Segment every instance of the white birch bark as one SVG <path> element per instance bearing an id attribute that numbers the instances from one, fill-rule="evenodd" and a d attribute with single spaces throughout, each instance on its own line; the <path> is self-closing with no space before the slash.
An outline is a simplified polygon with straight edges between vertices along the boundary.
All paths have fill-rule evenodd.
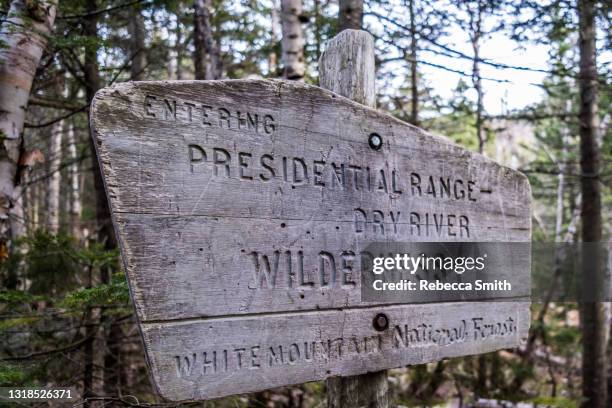
<path id="1" fill-rule="evenodd" d="M 19 218 L 19 206 L 15 204 L 20 194 L 18 169 L 18 165 L 21 149 L 23 128 L 27 103 L 35 73 L 54 23 L 57 3 L 53 0 L 28 1 L 24 0 L 13 0 L 7 18 L 0 26 L 0 97 L 0 240 L 5 242 L 23 232 L 24 228 L 12 228 L 10 218 Z"/>
<path id="2" fill-rule="evenodd" d="M 49 175 L 47 179 L 46 210 L 46 218 L 45 223 L 48 232 L 55 234 L 59 231 L 60 195 L 61 174 L 62 144 L 62 135 L 64 128 L 64 121 L 62 120 L 53 124 L 51 131 L 51 136 L 50 138 L 48 167 Z"/>
<path id="3" fill-rule="evenodd" d="M 80 238 L 81 236 L 80 220 L 82 211 L 79 174 L 79 168 L 74 127 L 71 122 L 68 127 L 67 135 L 68 155 L 71 163 L 68 169 L 69 171 L 70 184 L 69 197 L 69 205 L 70 223 L 73 236 Z"/>
<path id="4" fill-rule="evenodd" d="M 303 29 L 301 24 L 302 12 L 302 0 L 281 0 L 282 49 L 283 78 L 295 80 L 302 80 L 305 74 L 304 49 L 304 38 Z"/>
<path id="5" fill-rule="evenodd" d="M 38 183 L 32 184 L 28 187 L 31 195 L 29 197 L 28 204 L 30 212 L 30 224 L 31 228 L 30 232 L 36 231 L 39 227 L 39 212 L 40 204 L 39 206 L 40 198 L 40 188 Z"/>

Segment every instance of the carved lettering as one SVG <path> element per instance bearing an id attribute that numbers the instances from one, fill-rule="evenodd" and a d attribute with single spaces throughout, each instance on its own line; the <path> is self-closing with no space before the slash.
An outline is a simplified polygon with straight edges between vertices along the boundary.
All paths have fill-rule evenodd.
<path id="1" fill-rule="evenodd" d="M 164 119 L 167 120 L 172 117 L 172 120 L 176 120 L 176 101 L 174 100 L 170 101 L 166 99 L 164 99 L 164 106 L 163 104 Z"/>
<path id="2" fill-rule="evenodd" d="M 311 185 L 323 189 L 366 192 L 370 193 L 379 192 L 399 200 L 403 191 L 400 187 L 400 172 L 396 169 L 389 173 L 384 169 L 373 169 L 348 163 L 339 163 L 322 160 L 308 160 L 304 157 L 290 156 L 275 157 L 271 152 L 255 156 L 252 152 L 222 147 L 205 147 L 197 143 L 188 143 L 191 173 L 193 173 L 196 164 L 204 170 L 203 165 L 209 166 L 213 176 L 235 178 L 242 180 L 269 182 L 275 180 L 297 186 Z M 409 177 L 410 181 L 410 196 L 437 200 L 476 201 L 476 182 L 459 178 L 428 176 L 424 178 L 419 173 L 411 172 Z M 426 226 L 433 223 L 438 234 L 441 226 L 451 225 L 447 236 L 454 236 L 457 225 L 454 220 L 442 223 L 430 215 L 431 219 L 417 220 L 412 224 L 416 225 L 424 221 Z M 380 214 L 370 221 L 378 224 L 380 232 L 384 234 L 384 227 Z M 468 224 L 463 221 L 459 222 L 459 228 L 464 231 Z M 426 227 L 425 237 L 434 230 Z M 223 123 L 227 122 L 227 117 L 223 116 Z M 283 175 L 278 178 L 277 171 Z M 245 121 L 250 122 L 247 115 Z M 206 159 L 212 157 L 211 162 Z"/>
<path id="3" fill-rule="evenodd" d="M 206 153 L 204 149 L 197 145 L 191 144 L 188 147 L 189 151 L 190 171 L 193 173 L 196 166 L 206 161 Z"/>
<path id="4" fill-rule="evenodd" d="M 188 122 L 190 122 L 191 123 L 193 119 L 193 107 L 194 109 L 196 105 L 191 103 L 186 102 L 185 104 L 187 112 L 188 118 Z"/>
<path id="5" fill-rule="evenodd" d="M 249 164 L 248 162 L 252 156 L 250 153 L 243 152 L 239 152 L 238 159 L 240 168 L 239 175 L 241 179 L 248 180 L 252 180 L 253 176 L 246 174 L 246 169 L 248 168 Z"/>
<path id="6" fill-rule="evenodd" d="M 421 320 L 410 324 L 399 322 L 392 326 L 390 336 L 376 334 L 372 335 L 355 336 L 292 340 L 288 339 L 283 342 L 250 344 L 237 348 L 223 348 L 191 352 L 187 354 L 173 356 L 176 369 L 176 374 L 179 378 L 190 379 L 202 376 L 208 376 L 244 370 L 256 370 L 275 367 L 326 363 L 346 359 L 352 359 L 360 355 L 385 353 L 393 350 L 451 346 L 460 343 L 492 341 L 497 338 L 517 335 L 518 329 L 515 317 L 510 316 L 500 319 L 487 319 L 477 315 L 472 317 L 466 317 L 452 324 L 440 325 L 427 320 Z"/>
<path id="7" fill-rule="evenodd" d="M 214 173 L 216 177 L 219 173 L 219 166 L 222 166 L 225 170 L 225 176 L 230 178 L 230 155 L 225 149 L 218 148 L 213 149 Z"/>
<path id="8" fill-rule="evenodd" d="M 259 176 L 262 181 L 269 181 L 275 177 L 275 170 L 272 164 L 274 160 L 274 156 L 267 154 L 265 154 L 261 156 L 260 163 L 263 169 L 264 169 L 269 173 L 267 174 L 266 175 L 263 171 Z"/>
<path id="9" fill-rule="evenodd" d="M 152 109 L 153 107 L 153 103 L 156 99 L 155 97 L 150 95 L 146 95 L 145 98 L 144 103 L 144 107 L 145 115 L 151 117 L 156 117 L 156 116 Z"/>
<path id="10" fill-rule="evenodd" d="M 276 124 L 274 118 L 270 115 L 268 114 L 264 116 L 264 129 L 265 133 L 269 134 L 273 133 L 276 129 Z"/>
<path id="11" fill-rule="evenodd" d="M 317 265 L 317 276 L 312 276 L 304 269 L 305 255 L 302 250 L 273 251 L 268 253 L 255 251 L 248 252 L 244 251 L 250 259 L 252 271 L 251 279 L 248 286 L 250 290 L 261 289 L 294 288 L 298 290 L 308 289 L 316 287 L 341 287 L 349 290 L 356 289 L 359 273 L 359 266 L 360 258 L 353 250 L 347 249 L 334 254 L 328 251 L 322 250 L 315 254 L 311 255 L 309 265 Z"/>

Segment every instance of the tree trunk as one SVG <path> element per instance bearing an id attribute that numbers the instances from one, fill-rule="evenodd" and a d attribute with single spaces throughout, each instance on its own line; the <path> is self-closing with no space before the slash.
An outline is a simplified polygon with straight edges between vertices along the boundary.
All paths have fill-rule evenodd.
<path id="1" fill-rule="evenodd" d="M 88 408 L 90 405 L 88 399 L 94 396 L 93 386 L 94 378 L 94 343 L 97 326 L 94 326 L 93 310 L 91 306 L 86 306 L 85 315 L 83 321 L 85 325 L 85 342 L 83 346 L 83 396 L 84 402 L 83 407 Z M 91 288 L 93 284 L 91 265 L 88 271 L 88 279 L 86 287 Z"/>
<path id="2" fill-rule="evenodd" d="M 70 218 L 71 233 L 75 238 L 80 239 L 82 235 L 82 232 L 80 222 L 82 210 L 79 174 L 79 158 L 77 152 L 76 141 L 73 122 L 70 122 L 67 130 L 67 144 L 69 159 L 71 163 L 68 169 L 69 173 L 69 181 L 70 185 L 69 190 L 69 208 L 68 210 Z"/>
<path id="3" fill-rule="evenodd" d="M 411 46 L 410 44 L 411 58 L 411 120 L 410 120 L 413 125 L 418 126 L 418 111 L 419 107 L 418 100 L 418 86 L 417 63 L 417 45 L 416 19 L 414 7 L 414 0 L 410 0 L 409 4 L 410 24 Z"/>
<path id="4" fill-rule="evenodd" d="M 26 197 L 27 201 L 26 205 L 28 216 L 28 224 L 27 233 L 30 234 L 34 233 L 38 229 L 39 217 L 39 201 L 38 182 L 33 184 L 29 184 L 26 189 L 27 193 Z M 26 176 L 26 183 L 29 183 L 34 177 L 32 172 L 28 172 Z"/>
<path id="5" fill-rule="evenodd" d="M 565 210 L 564 201 L 566 184 L 565 180 L 567 167 L 569 140 L 569 124 L 566 124 L 565 128 L 561 130 L 561 149 L 558 161 L 558 168 L 559 172 L 558 176 L 557 195 L 555 225 L 555 242 L 562 242 L 562 238 Z M 567 104 L 568 108 L 565 109 L 569 112 L 569 104 Z"/>
<path id="6" fill-rule="evenodd" d="M 49 233 L 57 234 L 59 230 L 60 202 L 61 169 L 62 149 L 62 134 L 64 130 L 64 121 L 60 120 L 52 125 L 51 132 L 48 161 L 48 168 L 49 176 L 47 180 L 46 209 L 46 228 Z"/>
<path id="7" fill-rule="evenodd" d="M 195 49 L 194 56 L 195 78 L 201 80 L 211 80 L 220 79 L 222 75 L 222 68 L 219 47 L 216 40 L 213 35 L 212 25 L 212 0 L 194 0 L 194 43 Z"/>
<path id="8" fill-rule="evenodd" d="M 565 216 L 565 207 L 564 203 L 566 184 L 566 179 L 569 140 L 568 129 L 566 128 L 561 130 L 561 150 L 557 165 L 559 173 L 558 178 L 555 217 L 555 227 L 554 242 L 559 243 L 570 243 L 574 236 L 574 230 L 576 221 L 579 216 L 573 214 L 568 227 L 568 231 L 564 239 L 563 228 Z M 562 270 L 561 265 L 565 258 L 566 254 L 558 247 L 555 252 L 555 264 L 552 278 L 542 306 L 534 320 L 538 324 L 530 331 L 523 356 L 525 360 L 530 360 L 535 342 L 541 334 L 546 314 L 554 296 Z M 515 381 L 513 385 L 513 392 L 517 392 L 527 377 L 520 375 L 515 377 Z"/>
<path id="9" fill-rule="evenodd" d="M 93 137 L 89 137 L 91 155 L 93 162 L 93 172 L 96 203 L 96 217 L 98 225 L 97 237 L 99 242 L 103 242 L 106 249 L 116 248 L 116 240 L 110 215 L 109 205 L 106 196 L 100 168 L 96 160 L 97 156 Z M 101 80 L 99 74 L 97 57 L 98 51 L 98 46 L 90 46 L 85 48 L 84 68 L 86 87 L 86 96 L 89 104 L 101 86 Z M 96 11 L 98 7 L 96 0 L 87 0 L 86 7 L 87 14 L 83 20 L 84 34 L 96 44 L 98 40 L 98 32 L 97 28 L 98 18 Z M 89 352 L 85 364 L 85 374 L 84 385 L 90 386 L 84 392 L 92 396 L 92 382 L 88 376 L 94 375 L 89 371 L 93 366 L 93 338 L 84 345 Z M 110 283 L 110 269 L 103 266 L 100 270 L 100 283 L 105 284 Z M 108 389 L 104 384 L 108 377 L 113 375 L 104 366 L 104 373 L 102 389 Z M 104 328 L 105 316 L 100 312 L 100 325 Z M 105 352 L 109 353 L 108 343 Z M 107 336 L 106 342 L 110 341 Z"/>
<path id="10" fill-rule="evenodd" d="M 302 11 L 302 0 L 281 0 L 282 49 L 283 78 L 294 80 L 302 80 L 305 74 L 304 49 L 304 40 L 303 29 L 301 23 L 303 18 Z"/>
<path id="11" fill-rule="evenodd" d="M 12 0 L 9 12 L 0 29 L 0 111 L 0 248 L 2 253 L 7 253 L 11 248 L 11 242 L 26 230 L 21 226 L 23 209 L 19 204 L 21 176 L 19 162 L 23 141 L 22 133 L 28 99 L 35 73 L 47 42 L 47 36 L 51 33 L 56 13 L 56 2 L 51 0 L 42 0 L 35 2 L 27 2 L 23 0 Z"/>
<path id="12" fill-rule="evenodd" d="M 484 154 L 485 135 L 483 133 L 483 106 L 484 92 L 482 86 L 482 80 L 480 70 L 480 40 L 482 32 L 482 21 L 483 5 L 482 0 L 478 0 L 476 11 L 468 10 L 471 31 L 470 38 L 473 50 L 472 82 L 477 94 L 476 121 L 476 130 L 478 142 L 478 149 L 479 153 Z"/>
<path id="13" fill-rule="evenodd" d="M 313 8 L 313 12 L 314 16 L 313 16 L 315 44 L 315 52 L 316 60 L 319 61 L 322 51 L 322 29 L 321 25 L 322 21 L 321 8 L 320 0 L 314 0 Z"/>
<path id="14" fill-rule="evenodd" d="M 278 36 L 279 18 L 277 6 L 277 1 L 273 0 L 271 10 L 271 29 L 270 33 L 271 39 L 271 49 L 268 56 L 268 75 L 275 77 L 279 74 L 278 69 L 278 58 L 276 50 L 276 46 L 278 42 Z"/>
<path id="15" fill-rule="evenodd" d="M 177 25 L 175 31 L 175 43 L 176 67 L 176 79 L 181 80 L 185 79 L 182 63 L 184 54 L 183 33 L 181 25 L 180 14 L 177 14 L 176 19 L 176 23 Z"/>
<path id="16" fill-rule="evenodd" d="M 582 241 L 586 243 L 599 243 L 602 238 L 600 175 L 600 156 L 597 133 L 598 129 L 598 99 L 596 57 L 596 25 L 595 21 L 596 0 L 579 0 L 578 5 L 579 27 L 579 50 L 580 56 L 579 71 L 580 105 L 579 117 L 580 127 L 580 154 L 582 202 L 581 216 L 582 226 Z M 606 346 L 607 330 L 603 303 L 591 300 L 596 294 L 590 293 L 591 299 L 585 300 L 580 304 L 580 316 L 582 331 L 582 389 L 584 400 L 582 407 L 602 408 L 606 406 L 607 399 L 606 362 Z M 602 282 L 603 263 L 599 256 L 583 256 L 583 284 Z"/>
<path id="17" fill-rule="evenodd" d="M 103 241 L 108 240 L 108 236 L 104 236 L 104 227 L 108 222 L 109 212 L 99 166 L 97 162 L 97 155 L 93 138 L 90 134 L 89 142 L 92 161 L 96 207 L 96 218 L 98 226 L 97 237 Z M 94 372 L 94 344 L 95 326 L 93 309 L 89 306 L 86 311 L 86 336 L 87 340 L 84 345 L 83 398 L 86 399 L 94 396 L 93 384 Z M 98 46 L 85 46 L 84 69 L 87 102 L 90 104 L 100 86 L 97 56 Z M 97 10 L 97 0 L 87 0 L 86 10 L 89 14 L 83 20 L 83 32 L 93 43 L 97 45 L 97 14 L 93 13 Z M 90 271 L 89 288 L 94 284 Z M 87 401 L 84 407 L 89 406 Z"/>
<path id="18" fill-rule="evenodd" d="M 482 21 L 483 5 L 482 0 L 478 0 L 476 10 L 472 10 L 468 3 L 466 6 L 469 19 L 469 23 L 470 31 L 469 35 L 473 51 L 472 70 L 472 83 L 477 95 L 476 118 L 475 124 L 478 143 L 478 152 L 484 155 L 484 149 L 485 137 L 483 133 L 483 101 L 484 95 L 480 70 L 480 40 L 482 32 Z M 486 355 L 480 355 L 476 357 L 476 382 L 474 392 L 477 397 L 481 397 L 487 395 L 487 360 Z"/>
<path id="19" fill-rule="evenodd" d="M 362 28 L 363 10 L 363 0 L 340 0 L 339 3 L 338 28 L 338 33 L 346 29 L 353 29 L 358 30 Z"/>
<path id="20" fill-rule="evenodd" d="M 376 102 L 375 77 L 374 44 L 372 37 L 365 31 L 345 30 L 328 42 L 327 47 L 319 62 L 319 78 L 320 86 L 365 105 L 375 108 Z M 348 408 L 359 407 L 386 408 L 388 404 L 388 393 L 387 371 L 382 371 L 347 377 L 336 377 L 327 379 L 327 408 Z"/>
<path id="21" fill-rule="evenodd" d="M 607 406 L 610 407 L 612 406 L 612 324 L 611 317 L 612 316 L 608 315 L 608 325 L 610 329 L 607 340 L 607 366 L 608 364 L 607 373 L 607 400 L 608 398 Z M 608 251 L 608 265 L 612 264 L 612 252 Z M 609 309 L 607 313 L 612 313 Z M 610 307 L 610 304 L 607 305 Z"/>
<path id="22" fill-rule="evenodd" d="M 116 248 L 116 241 L 111 219 L 109 207 L 106 196 L 100 168 L 97 162 L 97 154 L 95 148 L 93 136 L 89 138 L 91 155 L 93 162 L 93 171 L 96 205 L 96 218 L 98 225 L 97 235 L 99 242 L 103 242 L 106 248 Z M 86 87 L 86 95 L 88 103 L 90 103 L 98 90 L 101 88 L 101 81 L 99 75 L 97 56 L 98 52 L 98 46 L 88 46 L 85 50 L 84 68 Z M 97 0 L 87 0 L 87 5 L 86 9 L 88 14 L 83 21 L 83 27 L 85 35 L 91 39 L 93 43 L 97 43 L 98 39 L 98 32 L 97 28 L 98 14 L 94 13 L 97 9 Z M 109 281 L 107 277 L 102 276 L 102 283 Z"/>
<path id="23" fill-rule="evenodd" d="M 145 43 L 145 27 L 143 17 L 139 6 L 136 5 L 129 8 L 130 11 L 128 25 L 127 25 L 129 36 L 129 50 L 132 63 L 131 64 L 130 76 L 133 81 L 141 81 L 144 77 L 144 71 L 147 65 Z"/>
<path id="24" fill-rule="evenodd" d="M 121 395 L 121 388 L 124 382 L 122 377 L 123 371 L 121 368 L 122 355 L 121 340 L 123 336 L 120 324 L 112 317 L 108 316 L 103 316 L 109 331 L 106 334 L 106 348 L 104 356 L 104 386 L 105 394 L 111 396 Z"/>

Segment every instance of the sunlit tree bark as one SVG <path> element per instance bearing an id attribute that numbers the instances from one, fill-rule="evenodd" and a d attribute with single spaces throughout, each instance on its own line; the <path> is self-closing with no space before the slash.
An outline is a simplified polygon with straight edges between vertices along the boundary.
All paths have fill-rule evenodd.
<path id="1" fill-rule="evenodd" d="M 287 79 L 300 80 L 304 77 L 305 73 L 304 46 L 304 35 L 301 23 L 303 10 L 302 9 L 302 0 L 281 0 L 281 15 L 282 37 L 282 55 L 283 77 Z"/>
<path id="2" fill-rule="evenodd" d="M 23 232 L 23 210 L 21 205 L 17 205 L 21 192 L 20 184 L 21 178 L 19 162 L 23 144 L 22 134 L 29 95 L 36 70 L 46 45 L 54 23 L 56 11 L 56 1 L 50 0 L 31 1 L 15 0 L 11 2 L 7 17 L 2 23 L 0 30 L 0 201 L 0 253 L 4 258 L 9 252 L 11 240 Z"/>

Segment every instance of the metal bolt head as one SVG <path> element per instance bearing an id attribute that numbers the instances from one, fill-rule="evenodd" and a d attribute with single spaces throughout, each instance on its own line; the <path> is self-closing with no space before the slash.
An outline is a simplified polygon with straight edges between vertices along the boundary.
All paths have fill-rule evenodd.
<path id="1" fill-rule="evenodd" d="M 369 146 L 374 150 L 380 150 L 383 144 L 383 142 L 382 138 L 379 134 L 375 133 L 371 133 L 369 136 L 368 141 Z"/>
<path id="2" fill-rule="evenodd" d="M 374 329 L 378 331 L 383 331 L 387 329 L 389 325 L 389 320 L 387 316 L 383 313 L 379 313 L 374 317 L 373 324 Z"/>

